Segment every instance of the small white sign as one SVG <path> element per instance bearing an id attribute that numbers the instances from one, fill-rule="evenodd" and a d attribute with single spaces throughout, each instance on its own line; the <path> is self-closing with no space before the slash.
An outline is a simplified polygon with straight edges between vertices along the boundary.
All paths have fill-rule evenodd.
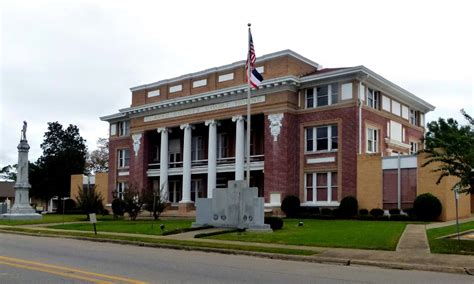
<path id="1" fill-rule="evenodd" d="M 92 214 L 89 214 L 90 223 L 97 223 L 96 214 L 94 213 L 90 213 Z"/>

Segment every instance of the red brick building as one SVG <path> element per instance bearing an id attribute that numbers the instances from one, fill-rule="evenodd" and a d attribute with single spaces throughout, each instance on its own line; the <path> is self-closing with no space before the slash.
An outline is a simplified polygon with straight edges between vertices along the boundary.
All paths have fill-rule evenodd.
<path id="1" fill-rule="evenodd" d="M 256 65 L 265 79 L 259 89 L 252 91 L 250 183 L 257 187 L 267 206 L 278 206 L 286 195 L 298 195 L 305 206 L 337 206 L 342 198 L 349 195 L 364 196 L 357 187 L 358 159 L 360 155 L 377 153 L 382 157 L 418 151 L 424 131 L 424 116 L 435 107 L 363 66 L 340 68 L 323 68 L 318 64 L 290 50 L 286 50 L 258 57 Z M 212 187 L 226 187 L 228 180 L 244 179 L 246 131 L 246 103 L 245 60 L 231 64 L 131 88 L 132 96 L 131 105 L 101 119 L 110 123 L 110 168 L 108 177 L 109 199 L 114 191 L 120 196 L 131 183 L 138 189 L 149 188 L 162 191 L 172 205 L 186 210 L 191 208 L 195 197 L 212 197 Z"/>

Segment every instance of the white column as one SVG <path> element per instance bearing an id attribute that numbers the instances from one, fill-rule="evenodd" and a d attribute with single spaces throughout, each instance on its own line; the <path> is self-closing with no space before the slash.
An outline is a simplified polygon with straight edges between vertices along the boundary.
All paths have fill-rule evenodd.
<path id="1" fill-rule="evenodd" d="M 169 165 L 168 140 L 168 136 L 169 130 L 166 128 L 158 128 L 156 132 L 161 133 L 160 158 L 160 194 L 163 201 L 169 201 L 168 192 L 168 169 Z"/>
<path id="2" fill-rule="evenodd" d="M 236 144 L 235 151 L 235 180 L 244 180 L 244 164 L 245 148 L 244 141 L 245 137 L 244 126 L 244 118 L 241 116 L 236 116 L 232 118 L 232 122 L 236 122 L 236 141 L 235 146 Z"/>
<path id="3" fill-rule="evenodd" d="M 191 203 L 191 154 L 192 126 L 189 124 L 184 124 L 179 127 L 184 130 L 183 156 L 183 171 L 182 194 L 182 199 L 179 203 Z"/>
<path id="4" fill-rule="evenodd" d="M 217 122 L 214 120 L 209 120 L 205 122 L 205 125 L 209 127 L 208 146 L 208 168 L 207 191 L 207 198 L 212 198 L 213 193 L 213 189 L 216 188 L 216 177 L 217 155 Z"/>

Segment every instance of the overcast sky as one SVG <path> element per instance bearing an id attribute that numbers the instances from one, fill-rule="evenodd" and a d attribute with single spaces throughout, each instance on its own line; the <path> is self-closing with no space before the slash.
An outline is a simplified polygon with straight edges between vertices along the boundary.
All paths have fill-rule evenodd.
<path id="1" fill-rule="evenodd" d="M 28 138 L 30 146 L 30 161 L 35 161 L 41 154 L 40 146 L 48 122 L 57 121 L 64 125 L 74 124 L 78 126 L 90 149 L 94 149 L 97 138 L 107 136 L 108 124 L 99 120 L 100 116 L 111 114 L 131 104 L 130 87 L 165 79 L 246 59 L 247 23 L 251 22 L 254 41 L 257 56 L 285 49 L 290 49 L 326 67 L 365 66 L 434 105 L 437 109 L 426 116 L 428 121 L 442 117 L 453 117 L 465 123 L 459 114 L 461 107 L 474 116 L 473 42 L 473 16 L 469 1 L 245 1 L 20 1 L 0 1 L 1 19 L 0 55 L 1 71 L 0 84 L 0 166 L 17 163 L 17 149 L 23 120 L 28 121 Z"/>

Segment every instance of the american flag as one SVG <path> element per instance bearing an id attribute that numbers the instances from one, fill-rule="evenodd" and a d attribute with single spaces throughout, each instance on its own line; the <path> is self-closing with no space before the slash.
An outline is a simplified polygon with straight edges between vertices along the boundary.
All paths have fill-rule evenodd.
<path id="1" fill-rule="evenodd" d="M 249 29 L 249 40 L 248 55 L 246 64 L 247 76 L 247 80 L 249 84 L 255 88 L 256 88 L 260 85 L 263 80 L 263 78 L 261 74 L 256 70 L 255 65 L 256 58 L 255 51 L 253 43 L 253 40 L 250 28 Z M 250 79 L 249 76 L 249 72 L 250 74 Z M 248 71 L 250 68 L 250 72 Z"/>

